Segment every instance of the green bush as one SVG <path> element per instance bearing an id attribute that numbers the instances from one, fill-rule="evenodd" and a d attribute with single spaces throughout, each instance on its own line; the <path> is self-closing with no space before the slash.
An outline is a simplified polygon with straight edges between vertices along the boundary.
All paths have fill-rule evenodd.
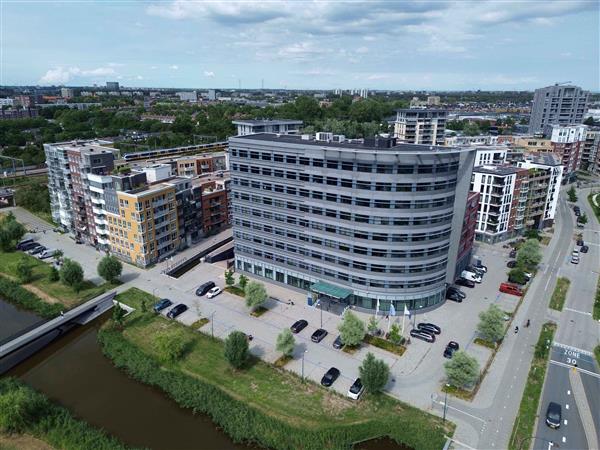
<path id="1" fill-rule="evenodd" d="M 84 278 L 84 274 L 81 265 L 77 262 L 67 258 L 64 261 L 59 273 L 62 282 L 66 285 L 71 287 L 77 291 L 79 290 Z"/>
<path id="2" fill-rule="evenodd" d="M 46 442 L 51 446 L 58 449 L 81 450 L 123 450 L 127 448 L 116 439 L 82 421 L 77 420 L 65 409 L 51 402 L 43 395 L 35 391 L 14 378 L 0 379 L 0 431 L 4 433 L 26 433 Z"/>
<path id="3" fill-rule="evenodd" d="M 224 342 L 224 356 L 234 369 L 241 369 L 249 359 L 249 351 L 248 340 L 246 334 L 240 331 L 234 331 L 228 335 Z"/>
<path id="4" fill-rule="evenodd" d="M 25 289 L 15 282 L 0 275 L 0 297 L 7 301 L 30 311 L 44 318 L 49 319 L 58 316 L 60 312 L 67 309 L 63 304 L 57 303 L 50 304 L 45 302 L 33 293 Z"/>
<path id="5" fill-rule="evenodd" d="M 161 359 L 166 362 L 174 362 L 180 359 L 186 352 L 190 345 L 189 340 L 179 333 L 170 331 L 156 335 L 154 338 L 154 346 Z"/>

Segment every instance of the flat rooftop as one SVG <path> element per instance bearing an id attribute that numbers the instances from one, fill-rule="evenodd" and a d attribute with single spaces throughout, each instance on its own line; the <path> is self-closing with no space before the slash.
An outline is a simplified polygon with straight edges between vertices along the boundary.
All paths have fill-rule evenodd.
<path id="1" fill-rule="evenodd" d="M 501 176 L 505 176 L 513 174 L 524 171 L 525 169 L 514 166 L 504 165 L 500 165 L 496 166 L 478 166 L 473 168 L 473 172 L 482 173 Z"/>
<path id="2" fill-rule="evenodd" d="M 266 125 L 291 124 L 295 124 L 299 125 L 303 124 L 303 120 L 281 119 L 252 119 L 248 120 L 236 120 L 232 121 L 233 124 L 238 125 L 251 125 L 255 126 Z"/>

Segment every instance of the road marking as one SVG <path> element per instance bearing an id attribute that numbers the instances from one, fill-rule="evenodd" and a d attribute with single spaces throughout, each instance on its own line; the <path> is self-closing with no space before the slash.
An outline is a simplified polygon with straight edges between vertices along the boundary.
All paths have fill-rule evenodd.
<path id="1" fill-rule="evenodd" d="M 566 443 L 566 437 L 563 436 L 562 438 L 562 442 L 565 443 Z"/>
<path id="2" fill-rule="evenodd" d="M 549 286 L 550 280 L 551 282 L 551 277 L 549 277 L 546 283 L 544 291 L 547 291 Z"/>
<path id="3" fill-rule="evenodd" d="M 550 360 L 550 363 L 553 364 L 563 367 L 571 369 L 573 369 L 580 372 L 600 379 L 600 374 L 593 372 L 577 367 L 564 363 L 558 362 L 559 361 Z"/>
<path id="4" fill-rule="evenodd" d="M 593 315 L 589 312 L 586 312 L 573 309 L 566 307 L 562 309 L 581 314 L 589 316 Z"/>
<path id="5" fill-rule="evenodd" d="M 568 411 L 569 408 L 569 404 L 566 404 L 565 406 Z"/>
<path id="6" fill-rule="evenodd" d="M 554 343 L 553 341 L 553 346 L 555 346 L 570 350 L 577 351 L 577 352 L 585 354 L 589 356 L 593 356 L 593 353 L 589 351 L 585 350 L 572 346 L 560 343 L 555 341 Z"/>
<path id="7" fill-rule="evenodd" d="M 445 436 L 446 438 L 455 443 L 469 450 L 476 450 L 476 449 L 464 443 L 459 441 L 452 437 L 446 436 Z M 493 442 L 492 445 L 494 445 Z"/>
<path id="8" fill-rule="evenodd" d="M 564 425 L 567 425 L 568 424 L 568 420 L 566 418 L 564 421 Z"/>
<path id="9" fill-rule="evenodd" d="M 475 416 L 471 414 L 461 410 L 450 405 L 445 406 L 449 409 L 452 409 L 456 411 L 466 415 L 472 418 L 480 421 L 484 423 L 485 423 L 485 420 L 479 417 Z M 435 401 L 435 403 L 437 403 L 443 406 L 444 404 L 444 402 L 440 401 Z"/>
<path id="10" fill-rule="evenodd" d="M 571 391 L 569 390 L 567 390 L 567 395 L 571 395 Z"/>

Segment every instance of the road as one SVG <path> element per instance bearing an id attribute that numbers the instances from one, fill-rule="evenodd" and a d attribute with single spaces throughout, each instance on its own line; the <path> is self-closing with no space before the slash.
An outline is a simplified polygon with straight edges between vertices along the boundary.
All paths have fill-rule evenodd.
<path id="1" fill-rule="evenodd" d="M 558 319 L 558 324 L 539 410 L 539 418 L 535 434 L 533 448 L 547 450 L 550 441 L 559 445 L 561 449 L 580 449 L 597 448 L 600 441 L 600 370 L 593 356 L 593 348 L 600 343 L 600 324 L 593 320 L 591 313 L 600 269 L 600 228 L 587 202 L 588 190 L 578 191 L 579 199 L 578 205 L 587 214 L 589 221 L 584 230 L 576 230 L 582 233 L 585 242 L 589 247 L 589 253 L 580 255 L 581 262 L 577 265 L 571 264 L 569 255 L 563 258 L 559 267 L 560 275 L 569 278 L 571 282 L 565 306 Z M 562 404 L 562 422 L 560 429 L 551 429 L 545 423 L 545 412 L 550 401 Z M 563 200 L 561 207 L 561 221 L 574 231 L 574 217 L 570 207 L 565 209 Z M 575 248 L 575 242 L 570 240 L 571 249 Z"/>

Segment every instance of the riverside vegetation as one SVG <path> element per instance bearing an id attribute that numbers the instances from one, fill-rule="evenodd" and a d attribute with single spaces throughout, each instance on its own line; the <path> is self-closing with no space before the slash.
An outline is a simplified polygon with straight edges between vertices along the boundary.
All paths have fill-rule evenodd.
<path id="1" fill-rule="evenodd" d="M 299 377 L 250 356 L 241 369 L 233 369 L 225 358 L 223 342 L 198 332 L 175 321 L 170 321 L 159 315 L 141 311 L 142 302 L 149 304 L 157 299 L 146 292 L 133 288 L 117 296 L 117 300 L 134 308 L 134 312 L 125 318 L 121 328 L 108 322 L 99 333 L 99 340 L 104 353 L 118 367 L 137 380 L 162 389 L 181 406 L 199 413 L 206 413 L 236 442 L 251 442 L 274 449 L 347 449 L 355 442 L 387 436 L 399 443 L 418 449 L 438 449 L 444 446 L 445 436 L 453 433 L 454 425 L 384 395 L 365 395 L 358 403 L 310 382 L 304 384 Z M 166 358 L 154 342 L 157 335 L 167 335 L 184 344 L 176 358 Z"/>

